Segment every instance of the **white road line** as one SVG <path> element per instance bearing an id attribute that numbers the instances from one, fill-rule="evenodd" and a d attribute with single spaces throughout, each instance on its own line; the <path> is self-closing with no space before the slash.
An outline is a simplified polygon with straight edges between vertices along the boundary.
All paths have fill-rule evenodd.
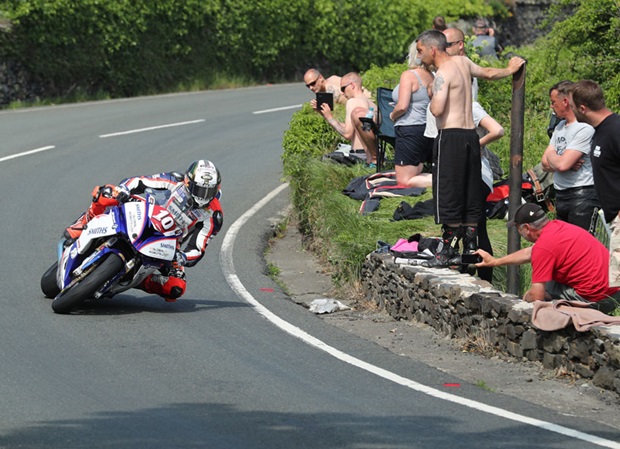
<path id="1" fill-rule="evenodd" d="M 276 188 L 233 223 L 224 237 L 220 253 L 223 272 L 231 289 L 243 300 L 247 302 L 262 316 L 284 331 L 308 344 L 325 352 L 342 361 L 374 374 L 380 377 L 424 394 L 507 419 L 536 427 L 604 447 L 615 449 L 620 449 L 620 443 L 605 439 L 551 423 L 522 415 L 472 400 L 453 395 L 424 385 L 358 359 L 330 346 L 274 314 L 256 300 L 240 281 L 236 273 L 232 257 L 232 252 L 235 240 L 241 228 L 251 217 L 289 185 L 284 184 Z"/>
<path id="2" fill-rule="evenodd" d="M 47 147 L 43 147 L 20 153 L 0 158 L 0 162 L 2 162 L 20 157 L 44 151 L 50 150 L 55 148 L 55 146 L 45 146 Z"/>
<path id="3" fill-rule="evenodd" d="M 131 130 L 120 132 L 100 135 L 99 137 L 102 138 L 114 137 L 119 136 L 150 131 L 155 130 L 166 128 L 182 126 L 200 123 L 206 121 L 203 119 L 196 120 L 176 123 L 168 124 L 138 129 Z"/>
<path id="4" fill-rule="evenodd" d="M 285 110 L 296 109 L 300 108 L 304 105 L 300 104 L 296 104 L 298 105 L 293 105 L 289 106 L 276 108 L 263 110 L 255 111 L 252 113 L 256 115 L 273 112 L 283 111 Z"/>

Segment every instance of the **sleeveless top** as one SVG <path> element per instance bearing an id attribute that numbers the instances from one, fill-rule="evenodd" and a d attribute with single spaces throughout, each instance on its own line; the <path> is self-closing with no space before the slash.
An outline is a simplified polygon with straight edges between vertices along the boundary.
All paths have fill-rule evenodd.
<path id="1" fill-rule="evenodd" d="M 394 126 L 426 125 L 426 115 L 427 107 L 430 102 L 427 89 L 423 84 L 418 74 L 413 69 L 411 71 L 417 79 L 420 87 L 414 92 L 412 92 L 409 106 L 403 115 L 396 119 Z M 397 85 L 392 92 L 392 99 L 397 104 L 400 85 Z"/>

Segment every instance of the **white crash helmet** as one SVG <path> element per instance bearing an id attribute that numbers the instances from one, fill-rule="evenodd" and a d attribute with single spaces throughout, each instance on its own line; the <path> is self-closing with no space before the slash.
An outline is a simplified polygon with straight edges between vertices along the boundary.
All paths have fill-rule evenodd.
<path id="1" fill-rule="evenodd" d="M 199 207 L 206 207 L 217 194 L 220 189 L 221 179 L 220 172 L 212 162 L 208 160 L 199 160 L 191 163 L 185 174 L 185 183 L 195 202 Z"/>

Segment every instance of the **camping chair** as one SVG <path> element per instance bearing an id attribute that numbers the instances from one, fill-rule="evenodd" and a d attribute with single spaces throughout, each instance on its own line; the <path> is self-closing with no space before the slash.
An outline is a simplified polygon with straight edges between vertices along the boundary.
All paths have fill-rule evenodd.
<path id="1" fill-rule="evenodd" d="M 394 124 L 389 116 L 394 108 L 394 104 L 392 98 L 392 89 L 380 87 L 377 90 L 377 106 L 378 108 L 376 121 L 370 118 L 365 117 L 361 117 L 360 121 L 370 128 L 376 136 L 377 144 L 377 173 L 382 170 L 385 159 L 385 155 L 387 144 L 395 146 L 395 137 Z"/>
<path id="2" fill-rule="evenodd" d="M 390 144 L 393 148 L 395 144 L 395 135 L 394 124 L 389 116 L 395 107 L 392 98 L 392 89 L 381 87 L 377 88 L 377 89 L 377 105 L 378 109 L 377 120 L 377 126 L 378 130 L 376 134 L 377 138 L 377 172 L 381 171 L 382 167 L 385 162 L 385 156 L 387 144 Z"/>
<path id="3" fill-rule="evenodd" d="M 610 249 L 611 235 L 611 230 L 610 226 L 606 223 L 604 214 L 602 209 L 595 208 L 591 221 L 589 232 L 597 238 L 608 250 Z"/>

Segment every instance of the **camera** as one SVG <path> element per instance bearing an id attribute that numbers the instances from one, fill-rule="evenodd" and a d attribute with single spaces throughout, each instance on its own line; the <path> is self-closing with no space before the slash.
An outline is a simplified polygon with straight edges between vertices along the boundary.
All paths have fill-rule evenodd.
<path id="1" fill-rule="evenodd" d="M 461 263 L 464 264 L 476 264 L 482 262 L 482 259 L 480 255 L 472 253 L 463 253 L 461 257 Z"/>

